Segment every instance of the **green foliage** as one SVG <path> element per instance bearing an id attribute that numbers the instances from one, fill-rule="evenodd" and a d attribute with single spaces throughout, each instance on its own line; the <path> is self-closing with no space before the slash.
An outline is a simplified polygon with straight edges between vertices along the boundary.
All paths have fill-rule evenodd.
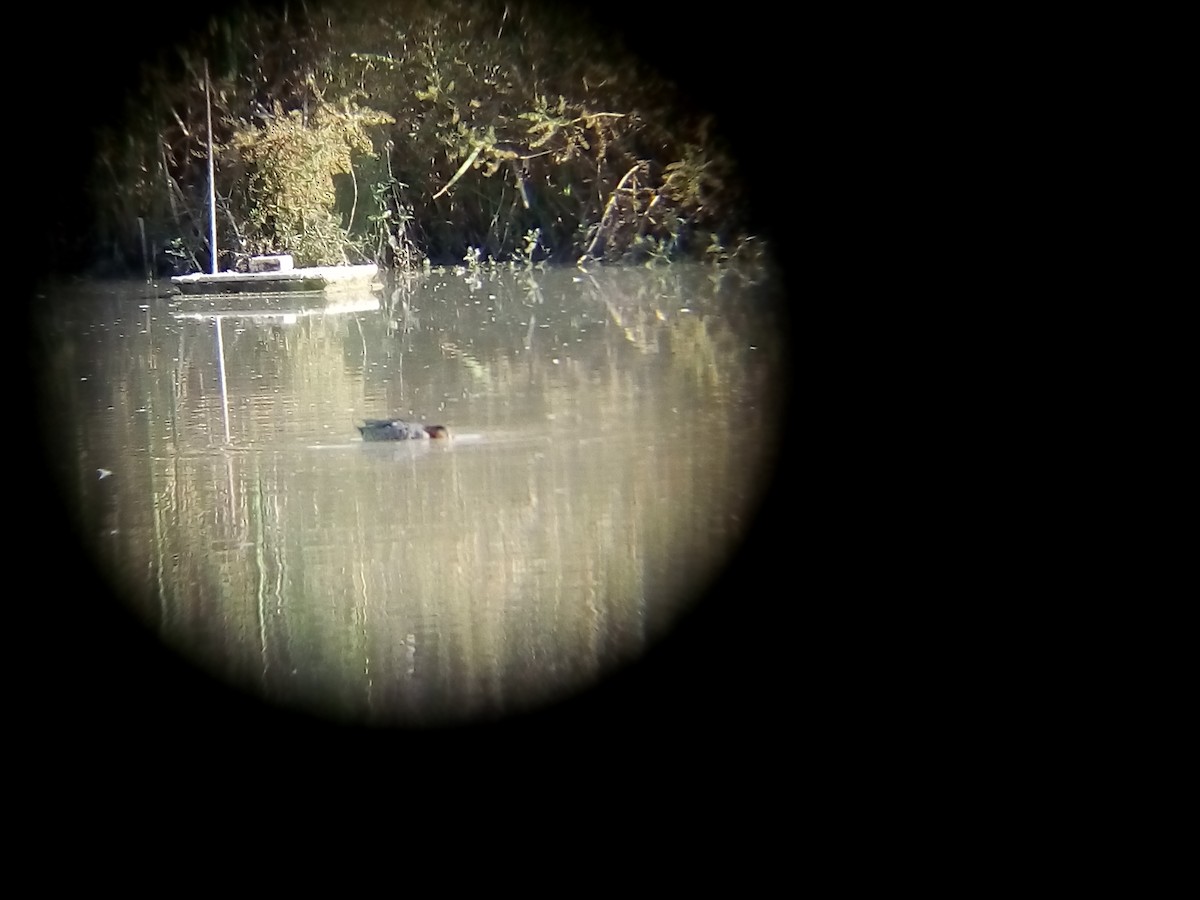
<path id="1" fill-rule="evenodd" d="M 534 255 L 538 252 L 541 239 L 541 228 L 528 230 L 524 238 L 523 245 L 513 251 L 513 262 L 525 268 L 532 268 L 535 263 Z"/>
<path id="2" fill-rule="evenodd" d="M 334 175 L 353 175 L 353 154 L 376 155 L 367 128 L 395 122 L 389 115 L 346 102 L 340 109 L 322 102 L 308 118 L 298 109 L 286 113 L 278 103 L 268 124 L 261 128 L 245 121 L 233 135 L 230 145 L 249 169 L 247 216 L 242 238 L 251 254 L 290 251 L 302 264 L 321 265 L 347 262 L 346 251 L 353 244 L 334 212 L 336 198 Z"/>
<path id="3" fill-rule="evenodd" d="M 703 207 L 707 199 L 722 190 L 723 184 L 720 164 L 710 159 L 703 148 L 693 144 L 686 144 L 683 149 L 683 158 L 667 165 L 664 170 L 665 179 L 661 191 L 684 208 L 696 210 Z"/>
<path id="4" fill-rule="evenodd" d="M 215 142 L 222 148 L 217 167 L 218 243 L 238 256 L 289 249 L 304 263 L 339 262 L 364 255 L 397 266 L 462 260 L 469 250 L 526 264 L 533 259 L 662 259 L 703 255 L 710 232 L 736 242 L 744 219 L 734 168 L 704 120 L 685 114 L 670 88 L 572 13 L 553 5 L 483 0 L 385 0 L 332 7 L 320 18 L 301 5 L 279 19 L 247 12 L 215 23 L 206 43 L 180 51 L 147 73 L 144 95 L 131 99 L 129 121 L 113 133 L 100 154 L 97 184 L 104 232 L 114 244 L 132 245 L 131 222 L 143 216 L 158 247 L 180 240 L 186 260 L 207 259 L 205 59 L 209 61 Z"/>

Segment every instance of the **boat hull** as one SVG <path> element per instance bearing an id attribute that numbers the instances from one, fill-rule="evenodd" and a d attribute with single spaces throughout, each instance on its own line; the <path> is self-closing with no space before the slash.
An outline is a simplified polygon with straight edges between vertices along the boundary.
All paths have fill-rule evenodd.
<path id="1" fill-rule="evenodd" d="M 369 289 L 378 273 L 378 267 L 373 264 L 354 266 L 309 267 L 279 271 L 253 272 L 249 273 L 229 272 L 214 274 L 196 274 L 172 277 L 172 282 L 183 294 L 194 295 L 254 293 L 313 293 Z"/>

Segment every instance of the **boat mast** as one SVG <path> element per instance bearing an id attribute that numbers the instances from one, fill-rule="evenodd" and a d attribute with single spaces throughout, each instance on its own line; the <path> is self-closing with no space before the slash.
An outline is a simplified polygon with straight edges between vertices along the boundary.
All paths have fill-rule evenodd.
<path id="1" fill-rule="evenodd" d="M 210 220 L 210 244 L 211 274 L 217 274 L 218 270 L 216 231 L 215 185 L 212 134 L 212 117 L 209 75 L 207 59 L 205 61 L 205 84 L 207 115 L 207 139 L 209 204 Z"/>

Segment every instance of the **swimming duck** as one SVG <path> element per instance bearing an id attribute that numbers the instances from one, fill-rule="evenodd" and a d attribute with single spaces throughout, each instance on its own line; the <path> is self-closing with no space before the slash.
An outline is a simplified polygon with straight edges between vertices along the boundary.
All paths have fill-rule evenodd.
<path id="1" fill-rule="evenodd" d="M 450 438 L 449 430 L 443 425 L 425 425 L 397 420 L 388 420 L 366 419 L 364 426 L 357 426 L 362 435 L 364 441 L 388 441 L 435 438 L 441 439 Z"/>

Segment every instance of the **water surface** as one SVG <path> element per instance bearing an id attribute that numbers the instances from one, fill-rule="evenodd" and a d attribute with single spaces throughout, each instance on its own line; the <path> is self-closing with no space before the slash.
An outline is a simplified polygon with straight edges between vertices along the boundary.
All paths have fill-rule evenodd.
<path id="1" fill-rule="evenodd" d="M 53 409 L 56 463 L 101 565 L 130 605 L 164 643 L 214 677 L 272 703 L 350 722 L 421 725 L 493 719 L 577 693 L 655 645 L 720 569 L 745 531 L 774 463 L 784 351 L 773 291 L 761 278 L 692 265 L 669 268 L 482 272 L 438 270 L 408 277 L 385 293 L 319 301 L 293 296 L 237 299 L 157 297 L 142 284 L 88 285 L 50 291 L 42 305 L 46 406 Z M 362 443 L 354 423 L 392 416 L 448 425 L 453 441 Z"/>

